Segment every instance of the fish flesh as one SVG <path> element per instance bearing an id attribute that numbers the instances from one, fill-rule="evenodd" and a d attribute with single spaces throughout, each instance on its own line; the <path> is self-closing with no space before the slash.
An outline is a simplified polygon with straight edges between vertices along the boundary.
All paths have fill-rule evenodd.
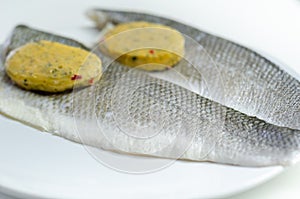
<path id="1" fill-rule="evenodd" d="M 131 154 L 144 155 L 175 159 L 184 159 L 198 161 L 206 161 L 245 166 L 288 165 L 298 161 L 300 152 L 300 130 L 277 126 L 227 107 L 171 82 L 152 76 L 147 72 L 126 67 L 117 62 L 112 61 L 102 53 L 98 52 L 104 66 L 107 65 L 100 80 L 92 86 L 84 88 L 76 88 L 71 92 L 52 94 L 39 93 L 26 91 L 14 85 L 6 74 L 3 63 L 0 67 L 0 111 L 4 114 L 39 129 L 79 143 L 107 150 Z M 55 35 L 51 35 L 25 26 L 18 26 L 13 31 L 12 35 L 3 48 L 3 56 L 26 42 L 35 41 L 41 38 L 53 41 L 71 44 L 79 47 L 83 46 L 76 41 Z M 188 67 L 190 63 L 184 60 L 177 67 Z"/>
<path id="2" fill-rule="evenodd" d="M 96 9 L 92 9 L 87 12 L 88 17 L 94 21 L 99 29 L 104 29 L 107 24 L 114 24 L 125 23 L 133 21 L 144 21 L 166 25 L 175 29 L 199 43 L 216 65 L 222 79 L 220 85 L 219 75 L 205 75 L 207 81 L 208 78 L 211 83 L 218 82 L 216 86 L 211 86 L 210 93 L 205 89 L 196 89 L 196 92 L 201 95 L 246 114 L 257 117 L 269 123 L 295 129 L 300 129 L 300 82 L 296 79 L 287 73 L 278 66 L 256 52 L 227 40 L 220 38 L 179 22 L 169 19 L 148 14 L 114 10 Z M 201 75 L 191 67 L 182 67 L 178 66 L 177 69 L 187 79 L 196 84 L 203 81 Z M 223 88 L 222 96 L 218 96 L 219 91 L 217 88 L 221 85 Z"/>

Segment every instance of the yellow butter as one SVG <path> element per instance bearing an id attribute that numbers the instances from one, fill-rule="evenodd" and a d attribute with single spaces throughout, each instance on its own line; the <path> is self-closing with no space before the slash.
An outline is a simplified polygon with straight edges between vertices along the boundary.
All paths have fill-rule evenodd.
<path id="1" fill-rule="evenodd" d="M 9 55 L 6 61 L 5 66 L 7 74 L 17 85 L 27 90 L 33 90 L 49 92 L 61 92 L 72 88 L 75 86 L 87 86 L 94 83 L 100 79 L 102 70 L 101 60 L 94 54 L 80 48 L 74 47 L 51 41 L 41 40 L 42 41 L 29 43 L 19 48 Z"/>
<path id="2" fill-rule="evenodd" d="M 184 54 L 184 37 L 176 30 L 164 25 L 139 21 L 141 22 L 131 22 L 118 25 L 104 35 L 104 41 L 100 44 L 103 51 L 123 64 L 132 67 L 137 67 L 142 69 L 151 71 L 158 70 L 164 70 L 173 66 L 181 60 Z"/>

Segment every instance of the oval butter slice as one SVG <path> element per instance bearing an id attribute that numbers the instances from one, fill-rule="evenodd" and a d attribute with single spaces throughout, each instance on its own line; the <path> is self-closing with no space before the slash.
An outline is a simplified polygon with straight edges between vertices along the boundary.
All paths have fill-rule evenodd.
<path id="1" fill-rule="evenodd" d="M 138 67 L 138 68 L 150 71 L 155 71 L 164 70 L 172 67 L 182 59 L 184 52 L 184 36 L 176 30 L 164 25 L 140 21 L 138 22 L 131 22 L 118 25 L 104 35 L 104 41 L 100 45 L 100 49 L 123 64 L 132 67 Z"/>
<path id="2" fill-rule="evenodd" d="M 74 47 L 51 41 L 41 40 L 42 41 L 29 43 L 17 49 L 7 57 L 5 65 L 7 75 L 19 86 L 27 90 L 32 90 L 48 92 L 60 92 L 71 89 L 75 86 L 87 86 L 92 84 L 99 80 L 101 76 L 102 68 L 101 60 L 94 54 L 80 48 Z"/>

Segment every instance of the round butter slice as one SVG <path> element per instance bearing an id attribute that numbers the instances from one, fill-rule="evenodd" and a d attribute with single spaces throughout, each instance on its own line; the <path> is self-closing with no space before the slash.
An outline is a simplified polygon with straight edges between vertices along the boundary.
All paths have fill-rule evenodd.
<path id="1" fill-rule="evenodd" d="M 172 67 L 181 60 L 184 54 L 184 38 L 181 33 L 176 30 L 164 25 L 139 21 L 141 22 L 131 22 L 118 25 L 104 35 L 104 39 L 100 46 L 103 51 L 123 64 L 132 67 L 138 67 L 138 68 L 150 71 L 155 71 L 164 70 Z"/>
<path id="2" fill-rule="evenodd" d="M 32 90 L 48 92 L 60 92 L 71 89 L 76 85 L 76 87 L 87 86 L 96 82 L 101 78 L 102 68 L 101 60 L 94 54 L 80 48 L 74 47 L 51 41 L 41 40 L 42 41 L 29 43 L 19 48 L 7 57 L 5 65 L 7 75 L 19 86 L 27 90 Z"/>

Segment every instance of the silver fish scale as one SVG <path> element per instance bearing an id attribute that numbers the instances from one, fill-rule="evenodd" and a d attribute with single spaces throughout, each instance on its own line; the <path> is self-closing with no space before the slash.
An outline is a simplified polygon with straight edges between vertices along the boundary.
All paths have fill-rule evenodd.
<path id="1" fill-rule="evenodd" d="M 251 162 L 252 161 L 254 162 L 258 160 L 263 161 L 268 161 L 277 162 L 276 158 L 266 155 L 272 153 L 276 153 L 281 159 L 280 161 L 286 162 L 286 164 L 291 160 L 293 156 L 299 156 L 295 153 L 291 153 L 290 149 L 297 151 L 299 147 L 299 142 L 296 142 L 288 144 L 291 140 L 298 140 L 300 135 L 293 130 L 287 128 L 283 131 L 275 126 L 265 123 L 265 122 L 256 120 L 256 118 L 251 118 L 230 112 L 227 112 L 225 124 L 225 132 L 215 148 L 216 152 L 214 153 L 221 153 L 226 154 L 225 157 L 230 157 L 233 159 L 237 159 L 242 162 L 245 161 Z M 236 150 L 232 150 L 233 147 Z M 222 156 L 217 158 L 223 158 Z"/>
<path id="2" fill-rule="evenodd" d="M 114 110 L 115 120 L 121 120 L 114 125 L 119 125 L 128 133 L 143 129 L 140 127 L 145 124 L 149 124 L 149 107 L 155 103 L 159 105 L 159 109 L 164 110 L 166 115 L 161 114 L 160 120 L 165 118 L 162 116 L 168 116 L 166 127 L 176 124 L 179 117 L 198 118 L 189 124 L 196 127 L 191 133 L 195 133 L 191 148 L 196 151 L 188 151 L 187 153 L 195 154 L 198 149 L 202 159 L 211 159 L 210 154 L 226 153 L 225 157 L 230 157 L 232 161 L 238 159 L 238 162 L 230 162 L 234 164 L 241 164 L 240 161 L 245 158 L 253 157 L 253 162 L 247 162 L 248 165 L 255 164 L 258 160 L 267 161 L 279 161 L 279 160 L 269 155 L 273 153 L 281 157 L 280 160 L 289 161 L 291 152 L 299 150 L 299 131 L 272 125 L 258 119 L 254 117 L 250 117 L 232 109 L 227 108 L 175 85 L 165 81 L 151 78 L 143 73 L 139 71 L 134 72 L 128 76 L 128 71 L 114 63 L 105 73 L 103 79 L 111 80 L 110 75 L 119 77 L 122 81 L 117 87 L 110 86 L 105 89 L 110 94 L 105 96 L 106 99 L 99 100 L 106 105 L 115 107 L 106 107 L 100 104 L 96 106 L 101 108 L 100 112 L 105 112 L 102 110 Z M 115 103 L 111 103 L 113 93 L 118 94 L 118 98 Z M 150 129 L 152 133 L 160 125 L 158 121 L 154 119 L 156 126 Z M 142 125 L 131 126 L 133 120 L 137 120 L 136 124 L 142 124 Z M 168 128 L 164 133 L 172 132 L 175 129 Z M 122 80 L 122 75 L 116 75 L 118 73 L 127 74 Z M 202 142 L 201 148 L 193 148 Z M 210 149 L 208 154 L 204 153 L 204 149 Z M 148 85 L 148 87 L 142 87 L 138 85 Z M 188 154 L 181 158 L 189 158 Z M 125 111 L 128 104 L 129 110 Z M 133 95 L 129 92 L 134 90 Z M 112 84 L 116 81 L 111 81 Z"/>
<path id="3" fill-rule="evenodd" d="M 222 74 L 224 90 L 226 95 L 222 98 L 218 98 L 214 95 L 210 95 L 204 89 L 200 94 L 218 102 L 247 114 L 258 117 L 270 123 L 296 129 L 300 129 L 300 82 L 279 68 L 280 67 L 253 51 L 234 43 L 198 30 L 190 26 L 168 19 L 147 14 L 121 11 L 116 11 L 101 9 L 90 10 L 90 14 L 97 13 L 103 13 L 100 16 L 106 15 L 108 20 L 116 24 L 134 21 L 146 21 L 164 24 L 172 27 L 195 40 L 205 49 L 208 54 L 217 65 Z M 184 74 L 189 74 L 191 79 L 201 81 L 199 76 L 193 77 L 194 72 L 192 68 L 186 67 L 179 70 Z M 210 93 L 215 92 L 211 89 Z"/>
<path id="4" fill-rule="evenodd" d="M 297 128 L 299 128 L 300 122 L 300 96 L 299 91 L 300 85 L 298 81 L 277 67 L 272 66 L 273 64 L 267 60 L 253 53 L 253 55 L 249 57 L 249 50 L 241 48 L 222 39 L 211 39 L 207 38 L 201 42 L 212 57 L 215 57 L 222 71 L 225 88 L 227 94 L 226 98 L 227 100 L 226 105 L 251 115 L 255 115 L 275 124 Z"/>

